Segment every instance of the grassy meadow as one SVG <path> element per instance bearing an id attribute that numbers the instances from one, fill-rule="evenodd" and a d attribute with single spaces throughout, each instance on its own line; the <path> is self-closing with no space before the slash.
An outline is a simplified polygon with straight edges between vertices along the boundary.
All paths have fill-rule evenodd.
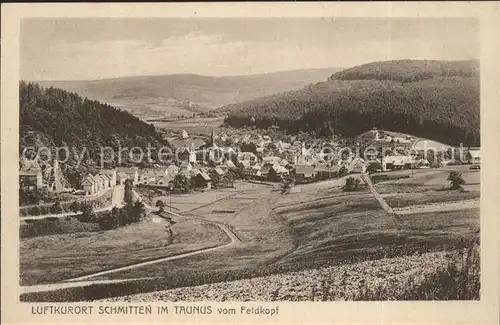
<path id="1" fill-rule="evenodd" d="M 228 242 L 228 238 L 219 227 L 194 220 L 179 220 L 172 226 L 173 236 L 171 241 L 164 224 L 156 224 L 150 218 L 141 222 L 112 230 L 95 232 L 82 232 L 53 235 L 24 239 L 20 243 L 20 271 L 21 285 L 30 285 L 56 282 L 66 279 L 156 258 L 166 257 L 187 252 L 220 245 Z"/>

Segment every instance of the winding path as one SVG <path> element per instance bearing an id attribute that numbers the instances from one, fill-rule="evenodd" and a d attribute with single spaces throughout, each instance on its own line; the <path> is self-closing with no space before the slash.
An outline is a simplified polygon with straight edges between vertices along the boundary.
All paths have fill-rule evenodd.
<path id="1" fill-rule="evenodd" d="M 394 214 L 394 210 L 390 207 L 381 195 L 377 192 L 371 179 L 370 176 L 365 173 L 361 175 L 362 180 L 367 184 L 370 190 L 375 198 L 379 203 L 382 208 L 386 211 L 391 214 Z"/>
<path id="2" fill-rule="evenodd" d="M 207 223 L 216 225 L 230 238 L 230 242 L 226 244 L 218 246 L 180 254 L 137 263 L 130 265 L 106 270 L 78 277 L 67 279 L 60 283 L 47 284 L 21 287 L 22 293 L 30 293 L 56 290 L 75 287 L 83 287 L 96 284 L 102 284 L 124 282 L 140 280 L 145 278 L 135 279 L 111 280 L 87 280 L 95 277 L 137 268 L 149 265 L 180 259 L 205 253 L 233 246 L 241 242 L 237 235 L 227 226 L 218 222 L 213 221 L 200 218 L 181 215 L 177 213 L 168 211 L 168 213 L 179 218 L 186 218 L 199 220 Z M 134 191 L 134 196 L 143 202 L 145 207 L 150 210 L 155 210 L 148 203 L 141 199 L 138 193 Z"/>

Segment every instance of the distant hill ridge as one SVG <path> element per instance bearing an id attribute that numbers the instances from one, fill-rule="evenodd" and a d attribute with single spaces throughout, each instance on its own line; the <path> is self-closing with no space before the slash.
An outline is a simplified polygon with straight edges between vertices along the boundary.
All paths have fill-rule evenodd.
<path id="1" fill-rule="evenodd" d="M 480 101 L 479 61 L 449 61 L 403 60 L 398 61 L 375 62 L 347 69 L 332 74 L 327 81 L 317 83 L 299 90 L 281 93 L 223 107 L 222 110 L 229 113 L 225 123 L 234 127 L 253 125 L 259 128 L 266 128 L 272 125 L 277 125 L 291 133 L 302 131 L 311 132 L 322 135 L 328 135 L 334 132 L 339 135 L 353 137 L 374 127 L 411 134 L 449 144 L 480 145 Z"/>
<path id="2" fill-rule="evenodd" d="M 99 80 L 79 81 L 39 81 L 40 85 L 46 87 L 52 86 L 77 93 L 82 96 L 97 100 L 123 108 L 137 116 L 143 115 L 149 117 L 173 114 L 179 115 L 210 110 L 228 104 L 240 102 L 276 93 L 297 89 L 320 80 L 325 80 L 333 73 L 339 70 L 339 68 L 317 69 L 297 70 L 250 75 L 217 77 L 192 74 L 181 74 L 150 76 L 124 77 Z"/>

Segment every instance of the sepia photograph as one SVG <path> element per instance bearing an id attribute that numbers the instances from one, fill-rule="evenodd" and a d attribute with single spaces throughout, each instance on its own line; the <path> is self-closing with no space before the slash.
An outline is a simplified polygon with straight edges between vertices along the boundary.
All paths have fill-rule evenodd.
<path id="1" fill-rule="evenodd" d="M 307 304 L 339 311 L 333 304 L 350 303 L 349 314 L 364 303 L 378 310 L 380 324 L 384 303 L 429 303 L 435 322 L 448 314 L 439 315 L 440 303 L 466 304 L 457 313 L 493 305 L 492 296 L 498 281 L 484 282 L 499 271 L 492 234 L 495 214 L 494 201 L 494 135 L 489 131 L 498 127 L 486 94 L 499 90 L 485 81 L 492 73 L 484 21 L 476 15 L 349 15 L 321 14 L 248 16 L 243 14 L 211 15 L 205 12 L 163 16 L 111 14 L 111 7 L 101 14 L 61 15 L 57 12 L 19 18 L 15 44 L 2 38 L 4 48 L 16 44 L 17 72 L 9 76 L 9 94 L 2 74 L 2 119 L 10 118 L 2 124 L 2 249 L 15 255 L 6 263 L 15 273 L 2 269 L 2 280 L 10 283 L 19 310 L 26 310 L 25 318 L 39 323 L 57 315 L 119 316 L 154 315 L 165 322 L 168 316 L 189 316 L 182 322 L 201 322 L 208 314 L 237 322 L 236 316 L 285 321 Z M 476 314 L 486 325 L 492 313 Z M 385 312 L 396 313 L 396 304 Z"/>
<path id="2" fill-rule="evenodd" d="M 26 19 L 21 22 L 20 138 L 19 147 L 20 280 L 22 301 L 194 301 L 465 300 L 478 300 L 480 291 L 479 214 L 481 150 L 478 21 L 473 19 L 328 19 L 324 18 L 288 19 L 260 18 L 250 19 L 75 19 Z"/>

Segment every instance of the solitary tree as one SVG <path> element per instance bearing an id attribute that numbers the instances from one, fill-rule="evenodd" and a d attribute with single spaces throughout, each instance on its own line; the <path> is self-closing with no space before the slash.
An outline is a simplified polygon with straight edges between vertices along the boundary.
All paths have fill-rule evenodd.
<path id="1" fill-rule="evenodd" d="M 50 210 L 51 213 L 55 214 L 59 214 L 63 212 L 63 210 L 60 201 L 55 201 Z"/>
<path id="2" fill-rule="evenodd" d="M 380 163 L 376 162 L 372 162 L 367 166 L 366 171 L 367 173 L 371 174 L 380 170 L 382 170 L 382 165 Z"/>
<path id="3" fill-rule="evenodd" d="M 131 205 L 133 202 L 133 190 L 132 192 L 133 185 L 131 180 L 129 179 L 127 179 L 124 183 L 124 200 L 126 204 L 127 205 Z"/>
<path id="4" fill-rule="evenodd" d="M 73 213 L 78 213 L 80 210 L 80 205 L 77 201 L 73 201 L 70 205 L 69 207 L 70 211 L 75 212 Z"/>
<path id="5" fill-rule="evenodd" d="M 164 212 L 165 203 L 161 200 L 157 200 L 156 203 L 156 207 L 160 208 L 159 209 L 159 212 Z"/>
<path id="6" fill-rule="evenodd" d="M 135 222 L 139 221 L 143 218 L 145 211 L 145 207 L 144 203 L 138 200 L 134 203 L 132 210 L 132 214 L 129 218 L 131 222 Z"/>
<path id="7" fill-rule="evenodd" d="M 190 185 L 189 181 L 185 175 L 181 174 L 177 174 L 174 179 L 172 183 L 174 191 L 175 190 L 177 190 L 181 192 L 188 192 L 190 189 Z"/>
<path id="8" fill-rule="evenodd" d="M 291 190 L 291 189 L 294 185 L 294 180 L 289 177 L 282 179 L 281 192 L 283 194 L 289 194 Z"/>
<path id="9" fill-rule="evenodd" d="M 350 192 L 355 191 L 357 190 L 360 183 L 360 180 L 357 178 L 352 177 L 348 177 L 345 184 L 342 188 L 343 191 L 346 192 Z"/>
<path id="10" fill-rule="evenodd" d="M 40 213 L 40 208 L 37 206 L 33 206 L 35 207 L 31 208 L 29 214 L 36 216 L 40 215 L 41 211 Z"/>
<path id="11" fill-rule="evenodd" d="M 91 221 L 94 216 L 94 210 L 93 205 L 89 202 L 84 202 L 80 205 L 80 209 L 82 213 L 81 217 L 81 221 L 83 222 L 87 222 Z"/>
<path id="12" fill-rule="evenodd" d="M 450 171 L 450 172 L 447 179 L 450 183 L 450 188 L 453 190 L 462 189 L 462 185 L 463 185 L 466 183 L 464 179 L 463 178 L 462 174 L 456 171 Z"/>

